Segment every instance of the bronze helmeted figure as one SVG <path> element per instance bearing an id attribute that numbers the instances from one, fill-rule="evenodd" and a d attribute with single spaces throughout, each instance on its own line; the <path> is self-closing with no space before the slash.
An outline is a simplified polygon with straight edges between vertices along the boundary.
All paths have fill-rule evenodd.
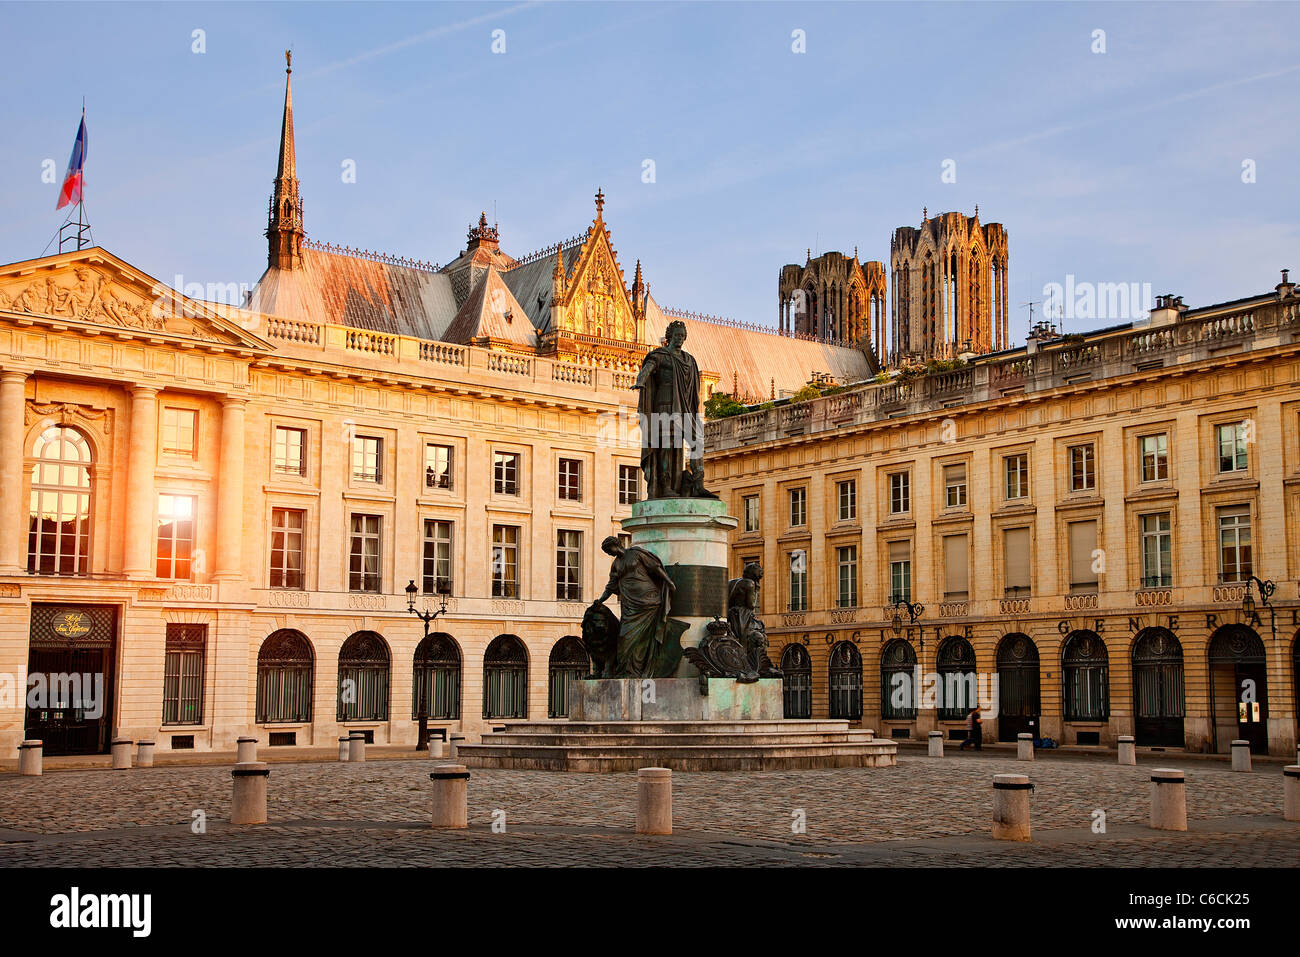
<path id="1" fill-rule="evenodd" d="M 695 359 L 682 348 L 687 336 L 685 323 L 675 319 L 667 327 L 664 345 L 650 352 L 644 360 L 633 387 L 639 391 L 638 410 L 642 438 L 641 465 L 646 481 L 648 499 L 683 497 L 714 497 L 703 488 L 703 426 L 699 399 L 700 377 Z M 690 446 L 689 467 L 685 463 L 685 449 Z"/>
<path id="2" fill-rule="evenodd" d="M 583 631 L 598 629 L 613 616 L 602 602 L 617 593 L 623 618 L 618 623 L 617 647 L 612 668 L 608 668 L 607 655 L 602 669 L 608 677 L 662 678 L 674 676 L 682 655 L 681 636 L 689 626 L 687 622 L 669 618 L 671 596 L 675 587 L 660 559 L 651 552 L 639 546 L 624 547 L 617 537 L 609 536 L 602 543 L 602 550 L 613 558 L 608 584 L 600 597 L 595 600 L 584 615 Z"/>

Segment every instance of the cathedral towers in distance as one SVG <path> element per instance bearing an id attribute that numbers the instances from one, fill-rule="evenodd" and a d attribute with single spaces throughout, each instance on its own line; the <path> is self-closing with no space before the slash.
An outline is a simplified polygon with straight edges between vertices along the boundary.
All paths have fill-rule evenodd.
<path id="1" fill-rule="evenodd" d="M 869 349 L 882 367 L 910 360 L 924 361 L 997 351 L 1008 347 L 1007 232 L 1000 223 L 980 224 L 977 206 L 972 217 L 953 211 L 930 217 L 925 210 L 920 227 L 901 226 L 892 233 L 888 281 L 883 262 L 859 260 L 856 248 L 851 259 L 834 250 L 812 259 L 810 249 L 805 265 L 787 264 L 779 272 L 779 320 L 781 332 Z M 885 306 L 887 288 L 890 295 L 887 313 Z"/>

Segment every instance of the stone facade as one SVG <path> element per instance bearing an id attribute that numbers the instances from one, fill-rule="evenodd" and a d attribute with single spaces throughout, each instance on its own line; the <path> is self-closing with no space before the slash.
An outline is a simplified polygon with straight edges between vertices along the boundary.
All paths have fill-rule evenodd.
<path id="1" fill-rule="evenodd" d="M 1296 676 L 1300 609 L 1300 297 L 1285 275 L 1273 293 L 1194 310 L 1164 297 L 1145 323 L 1079 336 L 1032 340 L 1022 349 L 976 358 L 953 371 L 908 377 L 706 424 L 706 461 L 713 486 L 742 521 L 731 542 L 733 576 L 755 558 L 767 568 L 763 598 L 773 661 L 787 671 L 787 699 L 793 714 L 856 718 L 882 736 L 965 730 L 964 720 L 921 695 L 914 716 L 886 700 L 899 672 L 999 675 L 1002 692 L 1029 700 L 1025 714 L 985 722 L 986 735 L 1013 739 L 1016 731 L 1044 732 L 1062 743 L 1114 744 L 1117 735 L 1137 732 L 1140 743 L 1225 751 L 1240 730 L 1234 686 L 1247 679 L 1259 702 L 1256 749 L 1291 755 L 1296 741 Z M 1243 611 L 1246 575 L 1277 582 L 1270 606 Z M 896 596 L 925 606 L 915 625 Z"/>

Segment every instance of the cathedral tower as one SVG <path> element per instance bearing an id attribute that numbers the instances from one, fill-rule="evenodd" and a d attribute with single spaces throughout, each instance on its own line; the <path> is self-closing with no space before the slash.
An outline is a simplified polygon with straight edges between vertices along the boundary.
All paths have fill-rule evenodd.
<path id="1" fill-rule="evenodd" d="M 286 50 L 286 85 L 278 168 L 269 204 L 266 236 L 268 240 L 268 267 L 288 270 L 302 265 L 301 243 L 305 236 L 303 228 L 302 206 L 296 169 L 291 88 L 291 53 Z"/>

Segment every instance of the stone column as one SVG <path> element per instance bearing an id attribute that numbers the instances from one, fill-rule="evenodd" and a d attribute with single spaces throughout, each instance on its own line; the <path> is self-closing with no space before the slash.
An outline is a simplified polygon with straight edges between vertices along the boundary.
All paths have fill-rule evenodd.
<path id="1" fill-rule="evenodd" d="M 222 415 L 218 499 L 217 556 L 214 578 L 218 580 L 235 580 L 242 577 L 242 541 L 245 533 L 243 499 L 245 424 L 246 399 L 226 395 L 221 401 Z"/>
<path id="2" fill-rule="evenodd" d="M 151 578 L 155 576 L 154 548 L 155 516 L 155 473 L 158 428 L 157 389 L 147 386 L 134 386 L 130 389 L 132 397 L 128 446 L 127 505 L 124 571 L 130 579 Z"/>
<path id="3" fill-rule="evenodd" d="M 0 371 L 0 574 L 23 574 L 26 569 L 25 555 L 27 523 L 23 514 L 23 489 L 25 450 L 24 434 L 25 430 L 24 404 L 26 373 L 12 370 Z"/>

